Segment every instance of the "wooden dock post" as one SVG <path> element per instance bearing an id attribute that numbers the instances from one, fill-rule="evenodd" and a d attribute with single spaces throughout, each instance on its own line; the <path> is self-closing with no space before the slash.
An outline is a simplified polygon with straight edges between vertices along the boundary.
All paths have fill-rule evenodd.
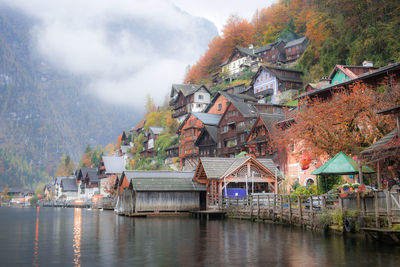
<path id="1" fill-rule="evenodd" d="M 391 209 L 391 198 L 390 200 L 391 196 L 390 193 L 387 189 L 385 192 L 386 194 L 387 213 L 388 225 L 390 229 L 392 226 Z"/>
<path id="2" fill-rule="evenodd" d="M 252 220 L 253 214 L 253 207 L 254 209 L 253 204 L 253 196 L 250 196 L 250 220 Z"/>
<path id="3" fill-rule="evenodd" d="M 302 203 L 301 196 L 298 196 L 298 200 L 299 212 L 299 220 L 301 227 L 302 225 Z"/>
<path id="4" fill-rule="evenodd" d="M 375 209 L 375 218 L 376 228 L 379 228 L 380 225 L 379 220 L 379 205 L 378 192 L 376 191 L 374 191 L 374 195 Z"/>
<path id="5" fill-rule="evenodd" d="M 291 201 L 291 197 L 292 196 L 288 195 L 288 199 L 289 213 L 289 223 L 293 222 L 292 221 L 292 208 Z"/>
<path id="6" fill-rule="evenodd" d="M 361 213 L 361 203 L 360 194 L 361 193 L 357 192 L 357 215 L 360 215 Z"/>
<path id="7" fill-rule="evenodd" d="M 283 219 L 283 195 L 280 195 L 280 220 L 282 223 Z"/>
<path id="8" fill-rule="evenodd" d="M 322 196 L 322 210 L 325 211 L 326 209 L 326 196 Z"/>
<path id="9" fill-rule="evenodd" d="M 274 194 L 273 203 L 273 214 L 272 219 L 275 220 L 276 218 L 276 194 Z"/>
<path id="10" fill-rule="evenodd" d="M 313 202 L 313 198 L 314 197 L 310 196 L 310 220 L 311 228 L 315 227 L 314 226 L 314 217 Z"/>
<path id="11" fill-rule="evenodd" d="M 260 220 L 260 197 L 261 196 L 257 195 L 257 219 Z"/>

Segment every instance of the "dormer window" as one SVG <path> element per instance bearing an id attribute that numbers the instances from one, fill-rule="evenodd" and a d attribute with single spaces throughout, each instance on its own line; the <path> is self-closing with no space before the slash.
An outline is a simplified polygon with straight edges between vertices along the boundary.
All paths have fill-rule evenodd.
<path id="1" fill-rule="evenodd" d="M 203 100 L 204 98 L 204 96 L 200 94 L 199 93 L 198 98 L 199 100 Z"/>

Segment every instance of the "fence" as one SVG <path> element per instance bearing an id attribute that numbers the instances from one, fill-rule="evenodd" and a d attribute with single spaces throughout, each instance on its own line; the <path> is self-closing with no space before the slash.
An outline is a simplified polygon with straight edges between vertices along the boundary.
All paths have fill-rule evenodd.
<path id="1" fill-rule="evenodd" d="M 343 198 L 338 194 L 334 194 L 307 196 L 299 196 L 275 194 L 271 193 L 253 194 L 249 196 L 241 197 L 224 196 L 215 202 L 219 208 L 225 211 L 232 216 L 244 216 L 256 219 L 266 219 L 284 221 L 295 224 L 315 226 L 317 217 L 330 210 L 340 211 L 345 216 L 346 212 L 351 210 L 355 212 L 357 216 L 367 216 L 375 218 L 375 226 L 380 227 L 382 221 L 386 221 L 389 228 L 395 223 L 400 223 L 400 196 L 399 192 L 375 191 L 367 194 L 355 193 Z"/>

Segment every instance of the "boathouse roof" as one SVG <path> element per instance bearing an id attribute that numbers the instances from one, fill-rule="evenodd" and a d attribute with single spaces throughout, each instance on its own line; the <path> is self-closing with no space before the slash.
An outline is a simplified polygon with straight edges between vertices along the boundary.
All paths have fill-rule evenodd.
<path id="1" fill-rule="evenodd" d="M 123 157 L 111 156 L 102 156 L 103 160 L 106 174 L 115 174 L 122 173 L 125 169 L 125 162 Z"/>

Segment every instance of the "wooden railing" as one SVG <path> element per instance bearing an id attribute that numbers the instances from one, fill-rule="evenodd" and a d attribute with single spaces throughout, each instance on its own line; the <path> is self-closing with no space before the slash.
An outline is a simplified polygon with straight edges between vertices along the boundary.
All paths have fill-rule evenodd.
<path id="1" fill-rule="evenodd" d="M 285 221 L 302 225 L 304 224 L 314 226 L 317 217 L 324 213 L 335 210 L 345 215 L 347 211 L 353 211 L 357 216 L 361 216 L 375 218 L 376 227 L 379 227 L 383 220 L 390 227 L 395 223 L 400 223 L 400 196 L 399 192 L 375 191 L 368 194 L 354 193 L 342 199 L 339 194 L 333 194 L 306 196 L 301 196 L 267 193 L 253 194 L 248 196 L 242 197 L 225 196 L 217 198 L 209 198 L 208 203 L 225 211 L 232 216 L 250 216 L 250 218 L 265 219 Z"/>

